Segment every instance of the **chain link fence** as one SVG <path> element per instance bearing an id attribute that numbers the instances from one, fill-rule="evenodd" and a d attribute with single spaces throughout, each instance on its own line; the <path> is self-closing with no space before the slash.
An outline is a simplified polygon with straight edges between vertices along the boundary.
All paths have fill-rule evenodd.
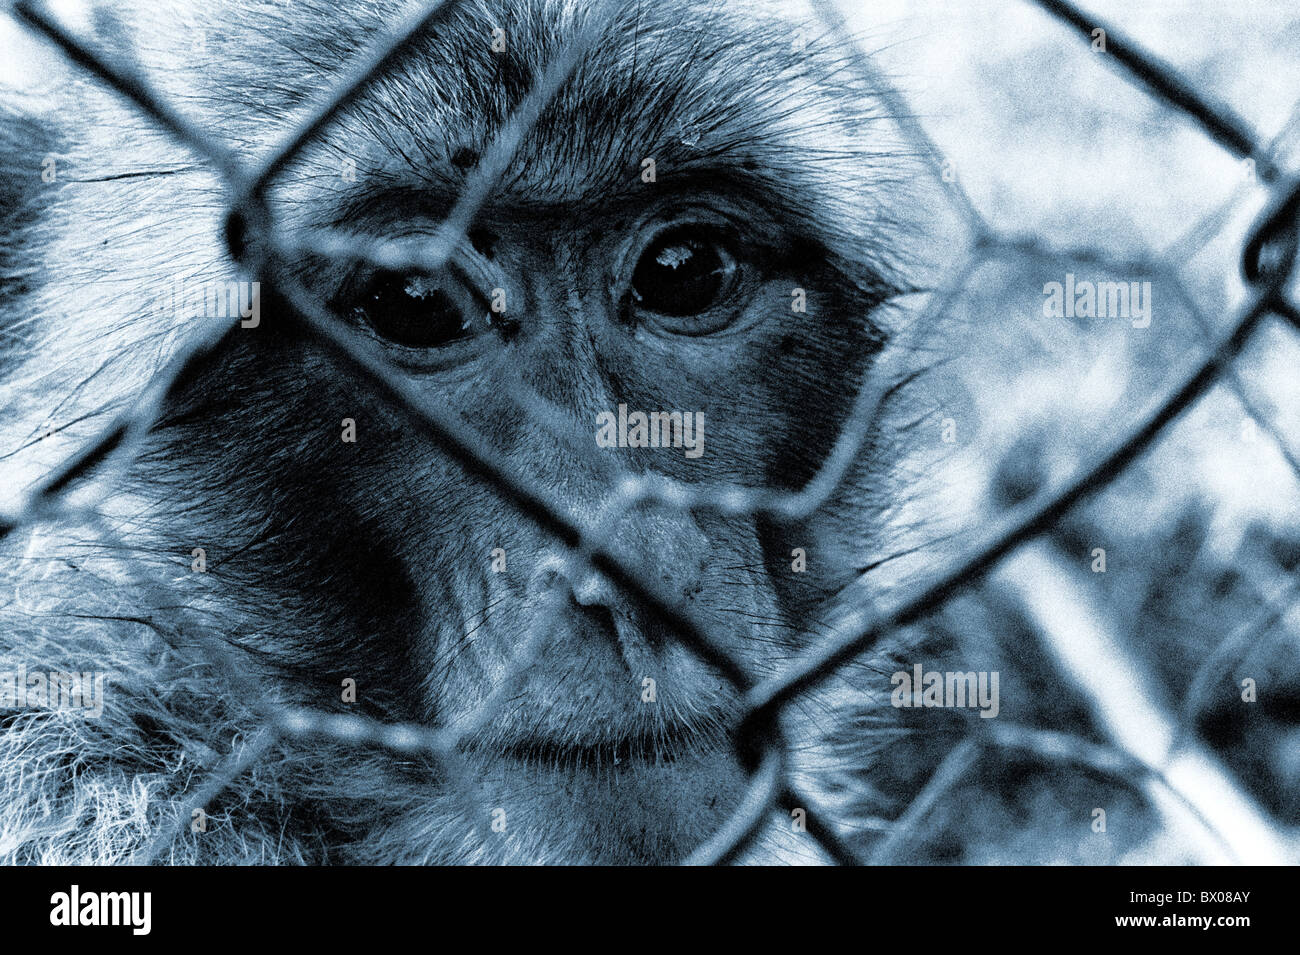
<path id="1" fill-rule="evenodd" d="M 1237 859 L 1286 860 L 1292 840 L 1186 728 L 1217 671 L 1283 615 L 1296 594 L 1290 585 L 1268 596 L 1258 616 L 1227 636 L 1201 667 L 1182 715 L 1125 704 L 1142 695 L 1132 661 L 1088 623 L 1096 614 L 1063 581 L 1064 570 L 1042 542 L 1074 507 L 1109 486 L 1216 384 L 1232 390 L 1300 476 L 1295 453 L 1246 391 L 1233 363 L 1264 325 L 1276 321 L 1300 330 L 1300 310 L 1287 295 L 1297 248 L 1300 182 L 1279 166 L 1272 153 L 1229 108 L 1210 102 L 1184 77 L 1117 30 L 1061 0 L 1032 0 L 1086 43 L 1104 28 L 1108 53 L 1134 83 L 1180 112 L 1232 155 L 1252 161 L 1272 196 L 1241 251 L 1241 268 L 1251 287 L 1250 300 L 1209 344 L 1204 358 L 1143 418 L 1064 480 L 1020 494 L 997 524 L 961 544 L 961 553 L 919 586 L 888 602 L 872 603 L 859 587 L 847 587 L 834 606 L 826 632 L 785 671 L 760 681 L 650 576 L 614 555 L 605 525 L 577 525 L 548 494 L 508 468 L 490 445 L 406 383 L 293 274 L 287 263 L 301 253 L 437 272 L 509 167 L 518 146 L 604 27 L 600 7 L 534 85 L 474 168 L 435 242 L 415 261 L 400 260 L 384 245 L 358 249 L 355 236 L 284 230 L 267 203 L 268 189 L 314 138 L 410 52 L 423 34 L 458 7 L 458 0 L 430 3 L 402 22 L 354 65 L 343 82 L 296 126 L 270 158 L 253 169 L 157 93 L 131 65 L 82 40 L 37 0 L 21 0 L 10 7 L 18 21 L 53 42 L 70 61 L 129 100 L 222 175 L 230 193 L 225 236 L 232 259 L 282 293 L 291 320 L 395 407 L 452 459 L 654 613 L 681 644 L 716 670 L 744 699 L 744 715 L 733 739 L 750 778 L 748 792 L 727 823 L 690 857 L 695 864 L 737 860 L 775 808 L 807 810 L 807 833 L 837 863 L 891 862 L 945 794 L 962 784 L 982 754 L 1027 751 L 1050 763 L 1083 765 L 1146 790 L 1157 807 L 1171 799 L 1194 813 Z M 1034 583 L 1018 590 L 1023 612 L 1043 623 L 1041 636 L 1063 679 L 1087 698 L 1106 742 L 994 721 L 958 742 L 866 860 L 851 846 L 835 813 L 795 778 L 779 717 L 787 707 L 895 632 L 922 621 L 1012 558 L 1036 569 Z M 317 738 L 431 756 L 452 783 L 467 783 L 459 745 L 472 731 L 490 722 L 539 651 L 536 633 L 520 650 L 472 724 L 439 729 L 281 705 L 247 679 L 220 640 L 205 641 L 205 650 L 238 690 L 256 702 L 265 729 L 226 758 L 137 861 L 159 859 L 192 818 L 282 738 Z M 731 515 L 766 513 L 784 521 L 808 517 L 831 496 L 867 444 L 887 387 L 870 379 L 861 388 L 839 438 L 817 475 L 798 492 L 691 485 L 645 475 L 624 474 L 609 513 L 647 503 Z M 124 470 L 177 385 L 202 373 L 239 322 L 192 338 L 124 413 L 26 493 L 24 505 L 0 526 L 1 535 L 56 514 L 70 492 L 109 466 Z M 985 221 L 954 180 L 943 185 L 977 236 L 970 258 L 932 298 L 917 326 L 947 309 L 973 269 L 997 256 L 1025 252 L 1026 239 L 1001 235 Z M 1211 240 L 1227 212 L 1203 222 L 1157 262 L 1176 262 Z M 902 128 L 938 174 L 944 160 L 915 119 Z M 860 50 L 855 64 L 881 89 L 894 116 L 910 115 Z M 835 36 L 851 34 L 832 0 L 815 0 L 816 12 Z M 1050 622 L 1064 607 L 1081 626 L 1066 633 Z"/>

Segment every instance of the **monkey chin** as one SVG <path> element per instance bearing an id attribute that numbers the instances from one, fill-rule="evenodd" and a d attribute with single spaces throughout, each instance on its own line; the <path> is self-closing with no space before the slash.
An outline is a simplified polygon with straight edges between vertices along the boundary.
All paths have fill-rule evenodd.
<path id="1" fill-rule="evenodd" d="M 447 846 L 445 820 L 433 831 L 420 832 L 419 817 L 409 817 L 417 831 L 394 829 L 386 833 L 383 841 L 401 841 L 416 862 L 443 861 L 506 864 L 573 864 L 652 865 L 681 863 L 723 826 L 742 801 L 749 780 L 725 740 L 712 745 L 699 744 L 653 756 L 622 756 L 615 752 L 567 753 L 534 749 L 526 754 L 476 752 L 471 758 L 475 773 L 462 794 L 470 810 L 480 813 L 474 836 L 453 859 L 441 855 Z M 817 861 L 784 830 L 775 814 L 742 862 Z M 434 858 L 419 853 L 418 847 L 431 835 L 441 847 Z M 458 810 L 445 803 L 433 811 L 435 815 Z"/>
<path id="2" fill-rule="evenodd" d="M 463 747 L 471 778 L 465 788 L 476 791 L 468 806 L 492 808 L 493 825 L 476 827 L 482 839 L 473 857 L 496 862 L 580 862 L 610 864 L 654 864 L 681 862 L 738 807 L 748 777 L 736 760 L 726 727 L 732 723 L 716 693 L 717 679 L 709 676 L 709 693 L 681 695 L 682 685 L 673 686 L 676 704 L 646 703 L 627 691 L 635 686 L 625 672 L 620 679 L 593 679 L 592 666 L 578 665 L 568 672 L 586 676 L 581 694 L 563 678 L 527 681 L 508 716 L 491 722 Z M 688 680 L 691 690 L 701 689 L 696 680 Z M 578 658 L 588 665 L 596 654 Z"/>

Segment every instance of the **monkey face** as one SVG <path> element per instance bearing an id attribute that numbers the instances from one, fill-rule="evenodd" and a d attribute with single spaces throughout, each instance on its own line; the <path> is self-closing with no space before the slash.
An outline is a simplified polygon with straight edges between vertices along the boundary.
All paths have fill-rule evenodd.
<path id="1" fill-rule="evenodd" d="M 729 487 L 793 492 L 817 474 L 887 333 L 886 304 L 899 289 L 897 233 L 908 209 L 900 163 L 872 92 L 831 50 L 791 47 L 799 32 L 765 10 L 689 4 L 692 43 L 679 42 L 684 5 L 613 4 L 593 13 L 571 3 L 463 3 L 333 121 L 273 183 L 266 199 L 280 237 L 343 236 L 341 256 L 302 241 L 263 278 L 261 320 L 229 337 L 212 368 L 171 401 L 139 463 L 136 486 L 152 545 L 168 553 L 204 546 L 213 562 L 202 583 L 212 627 L 236 644 L 283 699 L 466 732 L 464 750 L 480 782 L 515 807 L 522 855 L 562 844 L 589 858 L 679 859 L 714 829 L 745 788 L 730 745 L 739 705 L 735 688 L 683 646 L 664 624 L 454 457 L 314 339 L 299 332 L 304 309 L 329 315 L 406 390 L 476 436 L 516 480 L 534 488 L 696 621 L 756 679 L 777 670 L 804 644 L 812 610 L 843 569 L 808 560 L 811 526 L 701 508 L 628 503 L 628 480 L 668 481 L 682 493 Z M 258 68 L 187 76 L 202 103 L 255 102 L 221 123 L 232 139 L 273 140 L 266 118 L 302 114 L 307 72 L 325 81 L 395 15 L 396 4 L 376 3 L 250 30 L 225 7 L 213 52 Z M 439 779 L 408 765 L 396 768 L 418 809 L 392 825 L 413 856 L 447 826 Z M 582 50 L 534 116 L 528 99 L 581 36 Z M 441 268 L 419 264 L 440 248 Z"/>
<path id="2" fill-rule="evenodd" d="M 870 136 L 869 105 L 826 80 L 836 64 L 811 57 L 777 59 L 771 88 L 737 83 L 725 64 L 785 50 L 786 33 L 771 22 L 745 26 L 711 6 L 700 11 L 699 51 L 661 43 L 674 26 L 643 10 L 637 31 L 622 29 L 631 7 L 613 18 L 515 149 L 507 167 L 438 272 L 306 255 L 292 266 L 301 283 L 407 386 L 481 436 L 517 478 L 544 491 L 580 527 L 599 528 L 608 547 L 698 621 L 757 678 L 778 668 L 801 645 L 812 602 L 830 588 L 828 570 L 799 565 L 807 527 L 652 504 L 631 506 L 619 492 L 629 478 L 669 479 L 683 486 L 797 490 L 818 471 L 884 332 L 875 312 L 892 290 L 878 247 L 853 232 L 873 210 L 850 193 L 835 149 Z M 294 692 L 310 705 L 334 705 L 340 680 L 355 679 L 364 712 L 442 727 L 470 727 L 467 751 L 511 793 L 577 785 L 606 827 L 634 806 L 664 808 L 688 791 L 680 839 L 707 832 L 742 784 L 728 744 L 738 705 L 734 688 L 681 645 L 659 620 L 456 462 L 313 344 L 283 331 L 287 297 L 228 349 L 217 394 L 203 385 L 160 432 L 211 479 L 199 533 L 212 535 L 243 517 L 220 572 L 234 582 L 259 654 L 300 678 Z M 465 14 L 428 38 L 407 63 L 324 133 L 272 192 L 272 209 L 287 228 L 340 230 L 408 261 L 443 238 L 448 216 L 536 83 L 587 19 L 566 6 L 514 6 Z M 503 16 L 524 18 L 520 44 L 495 52 L 485 40 Z M 233 435 L 214 455 L 192 450 L 210 433 Z M 495 694 L 504 698 L 486 721 L 479 711 Z M 350 175 L 324 174 L 343 155 Z M 512 659 L 528 661 L 505 685 Z"/>
<path id="3" fill-rule="evenodd" d="M 686 487 L 798 488 L 824 459 L 845 401 L 839 385 L 819 372 L 836 349 L 870 352 L 872 326 L 827 314 L 836 297 L 812 291 L 808 311 L 792 310 L 793 294 L 829 274 L 777 244 L 788 241 L 775 226 L 744 231 L 730 201 L 704 190 L 589 216 L 556 210 L 523 218 L 483 217 L 446 275 L 325 269 L 314 283 L 407 384 L 485 439 L 514 475 L 544 490 L 578 526 L 601 529 L 606 545 L 696 618 L 757 676 L 772 672 L 799 647 L 809 600 L 826 589 L 824 573 L 794 568 L 794 550 L 810 546 L 804 528 L 650 504 L 632 507 L 618 493 L 629 477 L 668 478 Z M 285 337 L 271 348 L 249 338 L 229 355 L 222 399 L 203 398 L 198 428 L 241 431 L 251 407 L 261 408 L 259 432 L 211 463 L 228 517 L 258 500 L 257 537 L 229 545 L 237 555 L 218 572 L 248 582 L 239 599 L 280 608 L 261 643 L 308 677 L 299 691 L 310 705 L 334 704 L 341 680 L 356 679 L 363 709 L 382 718 L 473 729 L 469 749 L 521 791 L 558 775 L 601 789 L 605 817 L 653 797 L 656 810 L 693 787 L 731 793 L 743 778 L 729 756 L 737 704 L 734 688 L 677 642 L 662 623 L 411 426 L 411 422 L 304 341 Z M 408 212 L 398 227 L 415 237 L 436 236 L 437 219 L 414 221 Z M 273 491 L 251 481 L 283 454 Z M 504 675 L 516 655 L 531 662 L 503 690 Z M 476 722 L 485 701 L 506 694 L 492 719 Z M 701 834 L 731 802 L 696 816 Z M 506 311 L 492 312 L 493 289 L 505 289 Z M 494 276 L 492 289 L 471 284 L 482 273 Z M 262 319 L 274 336 L 276 314 L 269 308 Z"/>

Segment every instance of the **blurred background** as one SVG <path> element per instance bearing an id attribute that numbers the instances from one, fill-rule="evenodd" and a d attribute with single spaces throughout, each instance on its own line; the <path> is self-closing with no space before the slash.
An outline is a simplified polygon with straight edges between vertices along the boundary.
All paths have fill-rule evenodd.
<path id="1" fill-rule="evenodd" d="M 1300 335 L 1278 318 L 1253 338 L 1230 372 L 1122 473 L 1101 475 L 1107 486 L 918 627 L 893 637 L 877 695 L 886 700 L 884 674 L 923 660 L 928 668 L 1001 672 L 1003 709 L 998 720 L 940 719 L 904 709 L 904 731 L 859 725 L 858 736 L 880 733 L 879 769 L 856 784 L 880 797 L 868 842 L 877 862 L 1123 862 L 1296 861 L 1300 806 L 1300 629 L 1295 574 L 1300 559 L 1297 466 L 1300 442 Z M 985 243 L 954 276 L 923 335 L 942 370 L 928 376 L 915 473 L 935 485 L 921 497 L 927 512 L 900 515 L 907 526 L 947 509 L 942 537 L 963 551 L 1011 517 L 1013 504 L 1060 486 L 1145 419 L 1237 320 L 1250 295 L 1241 272 L 1242 247 L 1270 194 L 1253 163 L 1229 154 L 1182 114 L 1143 89 L 1109 53 L 1028 2 L 900 2 L 841 4 L 861 47 L 904 94 L 949 181 L 968 198 Z M 1284 171 L 1300 167 L 1300 11 L 1284 1 L 1226 5 L 1194 0 L 1082 3 L 1082 10 L 1175 68 L 1205 99 L 1235 113 Z M 1077 281 L 1150 283 L 1151 321 L 1044 314 L 1045 285 Z M 884 594 L 932 574 L 920 557 L 883 575 Z"/>

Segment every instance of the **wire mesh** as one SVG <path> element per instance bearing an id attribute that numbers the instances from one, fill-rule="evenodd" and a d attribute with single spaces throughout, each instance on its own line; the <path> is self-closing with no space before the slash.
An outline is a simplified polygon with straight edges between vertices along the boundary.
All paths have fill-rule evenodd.
<path id="1" fill-rule="evenodd" d="M 745 700 L 734 746 L 750 777 L 748 791 L 729 821 L 690 857 L 692 863 L 724 863 L 740 856 L 774 807 L 808 809 L 808 832 L 837 863 L 890 862 L 939 797 L 961 783 L 981 751 L 1029 750 L 1050 761 L 1086 765 L 1114 777 L 1129 777 L 1186 800 L 1197 789 L 1196 811 L 1237 850 L 1257 858 L 1284 858 L 1285 839 L 1229 777 L 1206 760 L 1184 729 L 1189 719 L 1156 712 L 1127 725 L 1108 709 L 1105 686 L 1089 685 L 1086 671 L 1072 672 L 1068 648 L 1058 647 L 1061 673 L 1091 698 L 1109 738 L 1103 746 L 1081 738 L 1006 725 L 967 738 L 951 752 L 867 861 L 846 844 L 831 812 L 793 778 L 780 712 L 890 634 L 921 620 L 1011 558 L 1037 560 L 1048 577 L 1061 572 L 1035 543 L 1074 507 L 1110 484 L 1216 383 L 1230 387 L 1300 475 L 1286 440 L 1244 391 L 1233 363 L 1267 319 L 1276 318 L 1300 330 L 1300 309 L 1285 296 L 1295 259 L 1300 186 L 1232 110 L 1205 98 L 1187 78 L 1117 30 L 1062 0 L 1032 0 L 1086 41 L 1102 26 L 1114 58 L 1147 93 L 1181 112 L 1231 155 L 1254 160 L 1272 196 L 1242 250 L 1242 269 L 1252 286 L 1251 296 L 1197 366 L 1145 417 L 1061 483 L 1028 496 L 922 585 L 887 603 L 872 605 L 859 588 L 848 588 L 830 616 L 832 626 L 780 674 L 757 680 L 693 614 L 643 570 L 613 553 L 608 525 L 578 523 L 544 491 L 512 471 L 485 440 L 408 384 L 293 274 L 288 262 L 301 251 L 389 267 L 400 265 L 385 247 L 357 248 L 355 237 L 284 231 L 267 201 L 267 191 L 289 164 L 374 83 L 401 62 L 425 32 L 456 10 L 460 0 L 440 0 L 417 10 L 351 66 L 346 77 L 260 164 L 251 168 L 157 93 L 131 67 L 80 39 L 37 0 L 19 0 L 11 9 L 17 20 L 54 43 L 70 61 L 118 93 L 221 174 L 229 193 L 226 239 L 233 260 L 282 291 L 292 320 L 466 470 L 660 618 L 675 639 L 719 673 Z M 474 727 L 485 724 L 539 651 L 527 640 L 471 724 L 434 729 L 280 704 L 246 681 L 220 641 L 210 640 L 203 649 L 255 704 L 265 728 L 221 763 L 136 861 L 155 861 L 188 824 L 193 810 L 204 807 L 281 739 L 322 739 L 431 756 L 449 779 L 465 776 L 458 749 Z M 835 446 L 816 476 L 797 492 L 702 486 L 654 476 L 623 474 L 610 512 L 646 504 L 729 515 L 768 514 L 788 521 L 812 514 L 832 495 L 867 442 L 885 394 L 884 376 L 863 381 Z M 132 406 L 27 492 L 23 505 L 0 525 L 0 537 L 57 512 L 69 493 L 108 462 L 125 468 L 178 384 L 203 372 L 238 321 L 187 342 Z M 607 12 L 597 6 L 478 161 L 437 238 L 412 264 L 434 272 L 443 266 L 504 174 L 522 140 L 599 35 Z M 978 236 L 970 258 L 929 302 L 926 315 L 939 314 L 977 264 L 1035 241 L 1000 234 L 984 220 L 954 182 L 943 184 Z M 1293 588 L 1269 596 L 1262 613 L 1226 638 L 1201 670 L 1185 706 L 1194 711 L 1216 665 L 1241 654 L 1253 635 L 1271 626 L 1295 597 Z M 1223 213 L 1206 220 L 1166 254 L 1171 262 L 1206 244 L 1222 224 Z M 939 154 L 917 121 L 906 120 L 905 133 L 937 171 Z M 842 13 L 828 0 L 813 3 L 826 26 L 847 36 Z M 879 89 L 888 90 L 865 52 L 856 50 L 854 63 Z M 1143 745 L 1152 733 L 1168 742 L 1164 752 Z M 895 101 L 892 113 L 907 117 L 905 105 Z M 1124 661 L 1111 660 L 1110 681 Z"/>

